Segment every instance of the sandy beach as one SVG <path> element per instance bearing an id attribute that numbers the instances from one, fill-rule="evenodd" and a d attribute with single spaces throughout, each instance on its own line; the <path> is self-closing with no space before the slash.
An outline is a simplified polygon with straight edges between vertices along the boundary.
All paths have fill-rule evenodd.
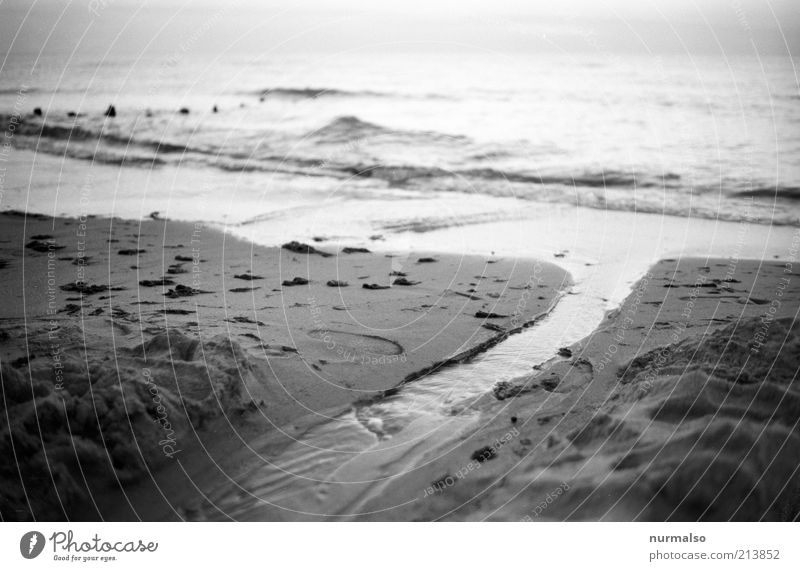
<path id="1" fill-rule="evenodd" d="M 10 464 L 5 475 L 3 516 L 12 519 L 122 517 L 161 517 L 161 509 L 177 513 L 182 499 L 152 489 L 191 490 L 181 476 L 227 478 L 228 462 L 242 451 L 262 455 L 248 447 L 253 435 L 272 437 L 271 447 L 280 447 L 315 423 L 323 422 L 354 403 L 379 398 L 408 382 L 474 355 L 544 316 L 571 284 L 567 273 L 548 263 L 433 254 L 428 252 L 373 253 L 363 246 L 287 243 L 285 248 L 261 248 L 197 224 L 93 218 L 59 219 L 5 213 L 3 217 L 2 256 L 2 352 L 4 395 L 11 423 L 5 427 L 4 452 L 19 459 L 20 473 Z M 119 498 L 139 493 L 141 504 Z M 35 498 L 26 491 L 35 483 L 39 490 Z M 153 494 L 164 499 L 164 506 L 154 505 Z"/>
<path id="2" fill-rule="evenodd" d="M 0 292 L 4 298 L 0 344 L 5 408 L 3 452 L 17 461 L 3 467 L 3 519 L 253 519 L 500 520 L 785 519 L 797 514 L 796 375 L 797 316 L 800 287 L 792 260 L 799 243 L 789 244 L 786 260 L 667 259 L 653 266 L 594 333 L 523 376 L 469 388 L 457 382 L 459 366 L 522 330 L 536 327 L 571 289 L 570 274 L 553 264 L 532 260 L 419 252 L 385 252 L 370 244 L 287 241 L 282 249 L 257 246 L 201 224 L 97 218 L 70 219 L 3 213 Z"/>

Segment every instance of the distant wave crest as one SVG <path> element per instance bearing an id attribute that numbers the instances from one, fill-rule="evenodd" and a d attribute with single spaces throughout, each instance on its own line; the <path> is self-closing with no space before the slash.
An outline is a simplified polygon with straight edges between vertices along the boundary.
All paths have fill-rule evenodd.
<path id="1" fill-rule="evenodd" d="M 319 129 L 312 132 L 310 136 L 316 138 L 349 138 L 356 139 L 362 137 L 372 137 L 394 132 L 393 131 L 377 124 L 362 120 L 355 116 L 339 116 Z"/>
<path id="2" fill-rule="evenodd" d="M 800 187 L 796 186 L 789 186 L 778 185 L 769 187 L 760 187 L 749 190 L 745 190 L 734 193 L 734 196 L 748 198 L 756 198 L 773 199 L 791 201 L 800 201 Z"/>
<path id="3" fill-rule="evenodd" d="M 442 99 L 450 99 L 450 96 L 432 93 L 417 94 L 405 93 L 394 93 L 371 90 L 349 90 L 334 88 L 304 87 L 272 87 L 251 92 L 263 99 L 309 100 L 327 98 L 395 98 L 399 99 L 418 98 L 431 100 Z"/>
<path id="4" fill-rule="evenodd" d="M 275 87 L 257 91 L 256 94 L 264 98 L 271 97 L 276 98 L 299 99 L 314 99 L 324 97 L 390 97 L 390 94 L 367 90 L 355 91 L 337 89 L 333 88 L 317 88 L 311 87 L 297 88 Z"/>
<path id="5" fill-rule="evenodd" d="M 455 143 L 462 144 L 470 142 L 469 138 L 462 135 L 442 133 L 437 131 L 396 129 L 367 121 L 352 115 L 337 117 L 322 127 L 311 132 L 308 136 L 312 139 L 328 142 L 347 143 L 354 146 L 366 138 L 391 137 L 397 144 L 410 143 L 434 144 L 449 143 Z"/>

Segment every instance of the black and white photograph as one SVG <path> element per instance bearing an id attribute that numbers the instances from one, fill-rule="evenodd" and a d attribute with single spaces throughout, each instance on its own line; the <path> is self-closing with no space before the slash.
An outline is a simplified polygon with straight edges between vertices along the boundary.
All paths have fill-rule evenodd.
<path id="1" fill-rule="evenodd" d="M 616 567 L 798 569 L 800 554 L 792 551 L 800 513 L 800 76 L 800 4 L 795 0 L 372 0 L 0 0 L 0 564 L 4 569 L 111 564 L 117 569 L 262 561 L 268 567 L 391 568 L 487 565 L 608 564 Z M 326 541 L 350 553 L 324 562 Z M 441 533 L 439 551 L 413 547 Z"/>

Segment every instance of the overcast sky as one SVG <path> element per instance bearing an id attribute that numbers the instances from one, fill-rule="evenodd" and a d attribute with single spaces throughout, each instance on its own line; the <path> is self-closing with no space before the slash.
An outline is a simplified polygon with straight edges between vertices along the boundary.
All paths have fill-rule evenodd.
<path id="1" fill-rule="evenodd" d="M 116 52 L 138 53 L 144 49 L 156 53 L 173 50 L 199 29 L 205 29 L 203 44 L 193 48 L 199 52 L 284 50 L 289 51 L 334 51 L 354 49 L 453 50 L 470 48 L 511 52 L 561 51 L 718 54 L 723 53 L 800 54 L 800 0 L 405 0 L 294 0 L 282 2 L 251 0 L 212 2 L 208 0 L 167 0 L 140 2 L 129 0 L 42 0 L 32 3 L 26 0 L 0 0 L 0 49 L 17 53 L 70 51 L 80 42 L 80 49 L 90 53 L 113 45 Z"/>

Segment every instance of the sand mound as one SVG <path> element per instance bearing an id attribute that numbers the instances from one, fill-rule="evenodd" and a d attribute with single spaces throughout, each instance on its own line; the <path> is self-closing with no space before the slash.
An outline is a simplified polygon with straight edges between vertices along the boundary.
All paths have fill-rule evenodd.
<path id="1" fill-rule="evenodd" d="M 222 412 L 235 405 L 239 395 L 243 380 L 252 370 L 249 358 L 238 343 L 222 335 L 205 340 L 187 336 L 177 330 L 170 330 L 153 337 L 144 344 L 133 349 L 130 354 L 135 365 L 149 369 L 153 383 L 191 402 L 198 403 L 205 412 L 218 405 Z"/>
<path id="2" fill-rule="evenodd" d="M 796 468 L 800 450 L 800 393 L 796 384 L 797 366 L 794 360 L 800 340 L 800 326 L 791 319 L 777 319 L 765 328 L 761 318 L 740 321 L 701 338 L 695 337 L 638 357 L 622 368 L 619 388 L 607 413 L 599 414 L 573 438 L 573 443 L 583 454 L 594 448 L 598 452 L 592 463 L 605 462 L 612 470 L 576 481 L 571 501 L 557 507 L 560 514 L 578 518 L 597 518 L 597 497 L 613 498 L 602 503 L 606 516 L 612 516 L 621 507 L 626 517 L 651 520 L 771 520 L 792 519 L 800 513 L 800 474 Z"/>
<path id="3" fill-rule="evenodd" d="M 86 355 L 77 349 L 63 352 L 60 361 L 63 369 L 54 377 L 52 361 L 39 359 L 31 361 L 29 378 L 27 368 L 16 369 L 4 362 L 2 369 L 2 407 L 9 412 L 0 425 L 0 452 L 7 460 L 0 468 L 0 513 L 5 520 L 41 519 L 58 520 L 74 516 L 81 507 L 90 511 L 92 495 L 110 486 L 127 484 L 148 476 L 147 472 L 179 457 L 183 447 L 190 444 L 193 428 L 198 428 L 209 418 L 237 410 L 241 405 L 240 395 L 243 375 L 249 374 L 251 366 L 242 349 L 228 338 L 197 339 L 172 330 L 155 336 L 143 345 L 130 350 L 120 349 L 113 360 L 100 351 Z"/>
<path id="4" fill-rule="evenodd" d="M 680 373 L 686 370 L 699 370 L 737 384 L 758 383 L 769 381 L 787 384 L 796 372 L 797 364 L 794 358 L 800 351 L 800 340 L 797 335 L 797 323 L 789 318 L 770 320 L 756 318 L 739 321 L 701 339 L 691 338 L 679 343 L 651 351 L 632 360 L 622 371 L 621 378 L 623 382 L 640 382 L 647 374 Z"/>

